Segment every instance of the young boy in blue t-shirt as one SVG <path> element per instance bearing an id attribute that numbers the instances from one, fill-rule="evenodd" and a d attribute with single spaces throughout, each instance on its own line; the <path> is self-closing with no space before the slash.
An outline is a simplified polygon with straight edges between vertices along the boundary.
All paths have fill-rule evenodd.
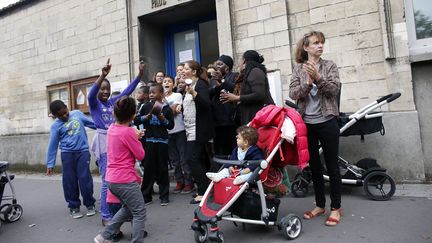
<path id="1" fill-rule="evenodd" d="M 87 208 L 86 216 L 91 216 L 96 214 L 95 207 L 95 200 L 93 196 L 93 182 L 89 167 L 90 161 L 90 156 L 87 136 L 84 126 L 95 129 L 93 121 L 78 110 L 69 111 L 66 105 L 61 100 L 55 100 L 50 105 L 51 114 L 56 118 L 51 126 L 50 133 L 50 139 L 48 148 L 46 161 L 47 165 L 47 175 L 52 175 L 54 166 L 56 161 L 57 150 L 60 144 L 62 167 L 62 177 L 64 196 L 70 210 L 70 213 L 73 218 L 80 218 L 84 216 L 80 211 L 81 202 L 79 197 L 80 191 L 83 199 L 83 203 Z"/>

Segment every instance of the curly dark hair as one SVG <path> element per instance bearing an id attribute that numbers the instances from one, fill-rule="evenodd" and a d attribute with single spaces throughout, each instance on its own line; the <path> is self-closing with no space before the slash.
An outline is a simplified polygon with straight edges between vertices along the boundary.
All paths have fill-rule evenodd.
<path id="1" fill-rule="evenodd" d="M 242 136 L 243 139 L 247 141 L 249 145 L 255 145 L 258 141 L 258 133 L 256 129 L 252 127 L 244 125 L 242 126 L 241 126 L 236 130 L 237 134 Z"/>

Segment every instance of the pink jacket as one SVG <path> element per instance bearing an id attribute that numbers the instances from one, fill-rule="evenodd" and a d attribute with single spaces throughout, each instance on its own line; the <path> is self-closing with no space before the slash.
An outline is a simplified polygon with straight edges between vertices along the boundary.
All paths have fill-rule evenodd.
<path id="1" fill-rule="evenodd" d="M 108 129 L 107 138 L 107 160 L 106 181 L 112 183 L 131 183 L 137 181 L 138 176 L 135 167 L 135 160 L 143 160 L 145 153 L 141 143 L 138 138 L 134 128 L 116 124 L 112 124 Z"/>

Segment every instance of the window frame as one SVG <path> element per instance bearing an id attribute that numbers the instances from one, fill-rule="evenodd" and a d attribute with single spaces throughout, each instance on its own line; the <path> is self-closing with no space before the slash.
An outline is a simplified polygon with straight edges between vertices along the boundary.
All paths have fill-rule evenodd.
<path id="1" fill-rule="evenodd" d="M 405 9 L 408 38 L 410 58 L 411 62 L 423 61 L 428 60 L 432 60 L 432 38 L 418 39 L 417 38 L 415 22 L 414 13 L 414 7 L 413 0 L 405 0 L 405 4 L 406 10 Z"/>
<path id="2" fill-rule="evenodd" d="M 49 109 L 49 105 L 52 101 L 50 96 L 50 92 L 67 88 L 66 89 L 68 93 L 68 103 L 66 104 L 70 110 L 74 110 L 76 109 L 81 111 L 85 114 L 89 114 L 89 108 L 87 98 L 88 93 L 87 92 L 87 88 L 84 93 L 85 97 L 85 103 L 82 105 L 77 105 L 76 102 L 76 98 L 77 94 L 75 92 L 74 87 L 78 86 L 83 85 L 93 84 L 98 77 L 99 76 L 91 76 L 93 77 L 89 77 L 75 80 L 57 84 L 50 85 L 46 87 L 47 89 L 47 103 L 49 116 L 51 116 Z"/>

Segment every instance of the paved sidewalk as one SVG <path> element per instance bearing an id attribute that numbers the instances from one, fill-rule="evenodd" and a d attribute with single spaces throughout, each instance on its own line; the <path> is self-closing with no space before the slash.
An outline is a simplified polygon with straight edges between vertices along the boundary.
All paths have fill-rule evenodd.
<path id="1" fill-rule="evenodd" d="M 367 199 L 362 187 L 354 187 L 344 186 L 342 199 L 344 212 L 341 224 L 336 227 L 328 227 L 324 225 L 325 215 L 312 220 L 303 220 L 303 229 L 300 237 L 292 242 L 301 243 L 319 242 L 324 243 L 424 243 L 432 243 L 432 196 L 431 185 L 416 185 L 402 184 L 397 186 L 397 193 L 390 201 L 372 201 Z M 93 238 L 102 228 L 100 222 L 100 215 L 78 219 L 72 219 L 69 215 L 63 196 L 60 174 L 50 177 L 39 174 L 19 174 L 14 181 L 18 202 L 23 206 L 24 212 L 23 216 L 19 221 L 9 224 L 4 224 L 0 230 L 0 243 L 53 243 L 60 242 L 64 243 L 91 242 Z M 194 210 L 197 205 L 190 205 L 191 194 L 170 194 L 171 203 L 166 207 L 159 206 L 158 194 L 153 196 L 154 203 L 146 207 L 147 211 L 146 229 L 150 234 L 145 243 L 189 243 L 194 242 L 193 233 L 190 229 Z M 259 243 L 264 242 L 281 243 L 287 241 L 275 227 L 268 227 L 247 225 L 244 232 L 241 227 L 236 227 L 230 222 L 222 221 L 219 225 L 224 234 L 226 243 L 237 242 Z M 279 219 L 290 213 L 300 216 L 307 210 L 312 209 L 314 200 L 313 193 L 304 198 L 295 198 L 291 195 L 281 198 L 281 204 L 279 208 Z M 126 237 L 120 242 L 129 242 L 131 234 L 131 225 L 127 223 L 121 228 Z M 95 177 L 95 197 L 98 198 L 100 186 L 100 177 Z"/>
<path id="2" fill-rule="evenodd" d="M 394 196 L 417 197 L 421 197 L 428 198 L 432 199 L 432 184 L 396 184 L 396 191 Z M 57 174 L 49 177 L 43 174 L 28 174 L 20 173 L 16 174 L 16 178 L 26 179 L 49 180 L 61 180 L 61 175 Z M 93 176 L 94 182 L 101 183 L 101 176 Z M 172 181 L 171 186 L 176 186 Z"/>

